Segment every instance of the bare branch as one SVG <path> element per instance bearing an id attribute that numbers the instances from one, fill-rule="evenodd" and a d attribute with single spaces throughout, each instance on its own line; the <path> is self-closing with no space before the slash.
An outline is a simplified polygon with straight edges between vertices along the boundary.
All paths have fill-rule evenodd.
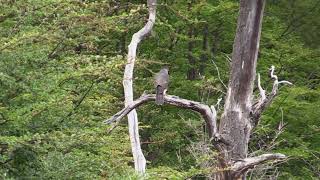
<path id="1" fill-rule="evenodd" d="M 235 178 L 242 174 L 242 173 L 248 171 L 246 170 L 254 168 L 257 165 L 259 165 L 269 161 L 280 161 L 286 159 L 286 156 L 280 153 L 275 153 L 277 154 L 264 154 L 259 156 L 247 158 L 240 160 L 236 162 L 231 166 L 231 170 L 233 171 L 234 175 Z"/>
<path id="2" fill-rule="evenodd" d="M 213 138 L 218 137 L 217 133 L 216 118 L 216 111 L 214 107 L 214 106 L 209 107 L 208 105 L 202 104 L 199 102 L 189 100 L 180 98 L 176 96 L 169 95 L 165 95 L 164 98 L 164 102 L 168 104 L 187 109 L 190 109 L 201 114 L 205 121 L 207 125 L 209 130 L 209 134 L 210 138 L 215 137 Z M 114 122 L 118 123 L 123 117 L 129 113 L 134 109 L 145 103 L 150 101 L 155 100 L 156 96 L 155 94 L 144 94 L 139 98 L 137 99 L 107 120 L 104 121 L 104 123 L 109 124 Z"/>
<path id="3" fill-rule="evenodd" d="M 220 76 L 220 73 L 218 67 L 214 61 L 213 59 L 211 60 L 215 67 L 217 72 L 218 78 L 221 83 L 224 87 L 225 89 L 229 89 L 227 87 L 222 80 Z"/>
<path id="4" fill-rule="evenodd" d="M 218 98 L 216 105 L 218 109 L 219 112 L 220 110 L 220 104 L 222 100 L 222 98 Z"/>
<path id="5" fill-rule="evenodd" d="M 275 68 L 276 67 L 272 65 L 270 69 L 270 77 L 273 79 L 278 80 L 278 77 L 274 74 Z"/>
<path id="6" fill-rule="evenodd" d="M 278 89 L 279 84 L 285 84 L 292 85 L 292 83 L 288 81 L 282 80 L 284 81 L 278 81 L 278 76 L 274 74 L 275 68 L 274 66 L 271 66 L 270 71 L 270 76 L 274 81 L 272 90 L 270 94 L 266 98 L 265 91 L 261 86 L 260 77 L 259 73 L 258 76 L 258 86 L 261 98 L 253 105 L 252 110 L 252 119 L 253 127 L 256 127 L 258 124 L 262 113 L 272 102 L 275 96 L 277 95 Z"/>
<path id="7" fill-rule="evenodd" d="M 284 84 L 293 85 L 291 82 L 287 81 L 279 81 L 278 84 Z"/>
<path id="8" fill-rule="evenodd" d="M 156 12 L 156 0 L 147 0 L 148 6 L 149 16 L 148 21 L 143 28 L 134 34 L 128 48 L 127 64 L 126 65 L 123 79 L 123 83 L 125 98 L 125 106 L 132 104 L 133 100 L 133 73 L 137 47 L 141 40 L 147 36 L 151 31 L 155 22 Z M 139 136 L 138 121 L 138 117 L 134 108 L 128 112 L 128 118 L 129 134 L 130 138 L 133 157 L 134 158 L 135 170 L 141 173 L 145 173 L 146 160 L 142 152 Z"/>
<path id="9" fill-rule="evenodd" d="M 264 101 L 266 98 L 265 90 L 262 88 L 260 79 L 260 75 L 258 72 L 258 86 L 261 98 L 261 101 Z"/>

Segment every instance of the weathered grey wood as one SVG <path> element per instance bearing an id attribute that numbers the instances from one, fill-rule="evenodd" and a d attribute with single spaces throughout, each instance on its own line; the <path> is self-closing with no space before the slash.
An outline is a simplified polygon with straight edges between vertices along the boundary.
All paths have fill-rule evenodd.
<path id="1" fill-rule="evenodd" d="M 207 125 L 209 130 L 209 137 L 213 139 L 213 144 L 217 149 L 217 150 L 221 151 L 220 147 L 220 143 L 225 143 L 224 141 L 217 132 L 216 121 L 216 117 L 217 115 L 214 106 L 208 107 L 210 106 L 198 102 L 181 98 L 176 96 L 170 95 L 165 95 L 164 98 L 165 103 L 182 108 L 188 109 L 192 110 L 201 114 Z M 286 158 L 285 155 L 277 153 L 278 154 L 266 154 L 255 157 L 240 159 L 237 161 L 232 161 L 226 169 L 231 172 L 227 173 L 235 179 L 236 178 L 249 169 L 252 169 L 256 165 L 263 163 L 267 161 L 278 160 L 282 160 Z M 104 121 L 104 123 L 109 124 L 114 123 L 118 124 L 122 118 L 136 108 L 150 101 L 155 101 L 157 95 L 153 94 L 143 94 L 141 97 L 135 100 L 110 118 Z M 218 179 L 225 179 L 225 176 L 217 175 L 221 178 L 215 178 Z"/>
<path id="2" fill-rule="evenodd" d="M 127 106 L 133 102 L 133 75 L 134 65 L 136 57 L 136 51 L 137 47 L 141 40 L 145 37 L 150 33 L 155 22 L 156 14 L 156 0 L 148 0 L 147 3 L 148 4 L 149 16 L 148 21 L 142 29 L 135 33 L 132 37 L 131 43 L 129 44 L 128 49 L 127 63 L 125 69 L 123 80 L 123 84 L 125 97 L 125 106 Z M 141 173 L 145 173 L 146 164 L 146 160 L 142 152 L 140 143 L 138 127 L 138 119 L 136 111 L 133 110 L 127 115 L 128 119 L 129 133 L 132 150 L 133 158 L 134 158 L 135 170 Z"/>
<path id="3" fill-rule="evenodd" d="M 190 109 L 197 112 L 201 114 L 206 123 L 208 127 L 209 138 L 214 138 L 217 142 L 219 139 L 219 135 L 217 134 L 216 119 L 216 111 L 214 107 L 214 106 L 209 107 L 209 106 L 198 102 L 180 98 L 176 96 L 169 95 L 165 95 L 164 98 L 164 102 L 168 104 L 187 109 Z M 156 96 L 155 94 L 143 94 L 142 96 L 131 103 L 124 108 L 120 111 L 104 122 L 108 124 L 119 121 L 126 115 L 139 106 L 149 101 L 155 100 Z"/>
<path id="4" fill-rule="evenodd" d="M 252 104 L 253 85 L 256 74 L 257 55 L 258 55 L 260 37 L 262 20 L 265 3 L 265 0 L 240 0 L 240 8 L 235 39 L 233 47 L 231 71 L 223 115 L 219 127 L 219 134 L 228 142 L 223 146 L 224 150 L 224 160 L 226 165 L 232 164 L 232 160 L 246 158 L 248 151 L 248 144 L 252 127 L 250 120 L 250 115 Z M 219 179 L 232 179 L 232 173 L 226 171 L 224 175 L 220 175 Z"/>
<path id="5" fill-rule="evenodd" d="M 216 111 L 214 106 L 209 107 L 208 105 L 170 95 L 166 95 L 164 98 L 165 103 L 179 107 L 189 109 L 200 113 L 205 121 L 209 130 L 209 135 L 215 148 L 219 151 L 218 160 L 218 164 L 219 172 L 213 172 L 213 178 L 217 180 L 234 179 L 245 179 L 246 172 L 251 168 L 267 161 L 282 160 L 286 157 L 282 154 L 265 154 L 260 156 L 247 158 L 248 150 L 248 143 L 250 139 L 250 134 L 252 130 L 256 125 L 263 111 L 271 102 L 277 93 L 278 85 L 282 83 L 291 84 L 289 81 L 278 81 L 278 77 L 274 73 L 274 67 L 271 68 L 270 74 L 274 82 L 271 94 L 267 96 L 261 85 L 260 78 L 258 74 L 258 86 L 261 97 L 253 106 L 253 83 L 256 75 L 257 53 L 258 55 L 262 19 L 263 15 L 265 0 L 240 0 L 240 14 L 238 20 L 237 33 L 235 37 L 230 78 L 227 95 L 225 102 L 225 107 L 218 129 L 216 123 Z M 125 91 L 126 100 L 125 107 L 104 123 L 109 123 L 116 122 L 115 127 L 120 120 L 127 114 L 129 118 L 130 135 L 135 162 L 141 162 L 135 165 L 137 171 L 144 172 L 145 164 L 145 160 L 141 151 L 139 139 L 137 119 L 135 108 L 149 101 L 155 100 L 156 95 L 152 94 L 144 94 L 133 102 L 132 85 L 132 77 L 137 45 L 141 40 L 151 29 L 154 22 L 150 19 L 155 18 L 155 9 L 149 8 L 150 15 L 149 21 L 144 28 L 134 35 L 129 46 L 128 63 L 126 67 L 123 85 L 131 91 Z M 149 7 L 154 7 L 149 4 L 152 0 L 148 0 Z"/>
<path id="6" fill-rule="evenodd" d="M 279 81 L 277 76 L 274 73 L 275 67 L 273 66 L 271 66 L 270 71 L 270 77 L 274 80 L 273 85 L 273 87 L 271 93 L 267 96 L 266 97 L 265 91 L 261 86 L 260 80 L 260 76 L 258 73 L 258 86 L 261 98 L 252 106 L 252 107 L 251 119 L 252 123 L 254 129 L 258 124 L 263 111 L 271 104 L 273 100 L 276 96 L 278 91 L 278 88 L 279 84 L 285 84 L 292 85 L 292 83 L 288 81 Z"/>
<path id="7" fill-rule="evenodd" d="M 242 176 L 242 174 L 246 172 L 247 170 L 255 168 L 253 167 L 260 164 L 261 164 L 267 161 L 278 161 L 286 159 L 286 156 L 280 153 L 276 153 L 274 154 L 264 154 L 259 156 L 247 158 L 241 160 L 236 162 L 231 166 L 231 170 L 233 173 L 233 178 L 237 179 L 238 178 Z"/>

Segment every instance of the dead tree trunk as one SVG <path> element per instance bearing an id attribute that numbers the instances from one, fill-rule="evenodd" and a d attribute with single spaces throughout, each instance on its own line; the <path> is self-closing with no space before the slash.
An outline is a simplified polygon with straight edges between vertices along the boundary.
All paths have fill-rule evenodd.
<path id="1" fill-rule="evenodd" d="M 256 73 L 256 68 L 262 22 L 265 0 L 240 0 L 240 14 L 238 20 L 237 31 L 234 43 L 230 79 L 224 110 L 218 129 L 216 121 L 216 112 L 214 106 L 210 106 L 197 102 L 169 95 L 165 95 L 164 99 L 165 103 L 179 107 L 189 109 L 197 112 L 201 114 L 208 128 L 208 133 L 214 148 L 219 152 L 217 168 L 212 174 L 213 179 L 218 180 L 224 180 L 245 179 L 248 170 L 258 165 L 268 161 L 276 161 L 285 159 L 285 155 L 277 153 L 275 154 L 265 154 L 253 157 L 248 157 L 248 145 L 252 130 L 258 125 L 261 114 L 272 101 L 277 94 L 279 84 L 283 83 L 292 84 L 287 81 L 278 81 L 278 77 L 274 73 L 274 65 L 270 70 L 270 77 L 274 80 L 272 92 L 267 96 L 260 83 L 260 76 L 258 76 L 258 86 L 261 98 L 253 104 L 253 86 Z M 122 117 L 128 115 L 129 120 L 130 136 L 132 145 L 132 149 L 135 159 L 135 166 L 137 171 L 144 172 L 145 164 L 145 160 L 141 151 L 138 133 L 137 122 L 137 116 L 135 108 L 149 101 L 155 100 L 155 95 L 149 94 L 144 94 L 133 102 L 132 89 L 132 76 L 136 50 L 136 46 L 140 41 L 152 27 L 155 16 L 155 12 L 153 4 L 155 1 L 149 0 L 150 14 L 149 21 L 145 27 L 133 36 L 131 43 L 129 46 L 128 63 L 125 71 L 124 82 L 126 101 L 126 107 L 105 122 L 108 123 L 117 122 L 111 129 L 114 129 Z"/>
<path id="2" fill-rule="evenodd" d="M 246 158 L 248 151 L 248 146 L 250 135 L 252 128 L 250 113 L 251 113 L 253 88 L 254 81 L 256 74 L 257 55 L 258 55 L 260 37 L 262 20 L 265 2 L 265 0 L 240 0 L 240 13 L 239 13 L 237 29 L 233 48 L 231 72 L 224 110 L 220 124 L 219 133 L 227 142 L 223 146 L 224 161 L 228 164 L 232 162 Z M 245 178 L 245 172 L 242 172 L 235 177 L 235 173 L 226 173 L 222 179 L 232 179 Z"/>
<path id="3" fill-rule="evenodd" d="M 123 80 L 123 84 L 125 97 L 125 106 L 130 105 L 133 101 L 133 75 L 134 65 L 136 57 L 136 51 L 137 47 L 141 40 L 147 36 L 150 32 L 155 22 L 156 12 L 156 0 L 148 0 L 149 17 L 148 21 L 144 27 L 132 36 L 132 40 L 128 47 L 128 51 L 127 62 L 125 69 Z M 140 143 L 138 127 L 138 119 L 137 114 L 135 108 L 127 115 L 128 119 L 129 133 L 131 144 L 133 157 L 134 159 L 135 170 L 141 173 L 145 173 L 146 160 L 142 152 Z"/>

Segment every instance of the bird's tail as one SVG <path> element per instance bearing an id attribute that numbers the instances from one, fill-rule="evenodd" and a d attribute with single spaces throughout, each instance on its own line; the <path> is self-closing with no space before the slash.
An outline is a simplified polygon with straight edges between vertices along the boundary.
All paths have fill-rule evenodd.
<path id="1" fill-rule="evenodd" d="M 163 86 L 162 88 L 159 84 L 156 89 L 156 104 L 159 105 L 163 105 L 164 103 L 164 91 Z"/>

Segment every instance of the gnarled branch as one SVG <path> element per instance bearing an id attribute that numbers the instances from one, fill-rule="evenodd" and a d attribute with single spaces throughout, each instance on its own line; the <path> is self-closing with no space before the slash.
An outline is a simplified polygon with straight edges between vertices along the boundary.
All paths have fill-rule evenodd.
<path id="1" fill-rule="evenodd" d="M 292 85 L 292 83 L 288 81 L 279 81 L 277 75 L 274 74 L 275 67 L 273 66 L 271 66 L 270 71 L 270 78 L 274 80 L 273 87 L 271 93 L 267 96 L 266 97 L 265 91 L 262 87 L 261 85 L 260 78 L 260 74 L 258 74 L 258 86 L 261 98 L 253 105 L 252 110 L 252 119 L 253 127 L 256 127 L 258 124 L 262 113 L 271 103 L 276 95 L 277 95 L 278 89 L 279 84 L 285 84 Z"/>
<path id="2" fill-rule="evenodd" d="M 236 178 L 248 170 L 254 168 L 254 166 L 262 164 L 269 161 L 280 161 L 286 159 L 286 156 L 280 153 L 275 153 L 277 154 L 264 154 L 259 156 L 247 158 L 240 160 L 236 162 L 231 166 L 231 170 L 234 174 L 235 179 Z"/>
<path id="3" fill-rule="evenodd" d="M 208 105 L 203 104 L 199 102 L 189 100 L 180 98 L 176 96 L 170 95 L 165 95 L 164 98 L 164 102 L 168 104 L 187 109 L 190 109 L 201 114 L 206 123 L 208 127 L 209 133 L 210 138 L 215 138 L 216 141 L 220 139 L 217 133 L 216 118 L 216 111 L 214 107 L 214 106 L 209 107 Z M 123 117 L 132 111 L 132 110 L 149 101 L 155 100 L 156 96 L 155 94 L 144 94 L 139 98 L 137 99 L 107 120 L 103 122 L 109 124 L 114 122 L 118 123 Z"/>

